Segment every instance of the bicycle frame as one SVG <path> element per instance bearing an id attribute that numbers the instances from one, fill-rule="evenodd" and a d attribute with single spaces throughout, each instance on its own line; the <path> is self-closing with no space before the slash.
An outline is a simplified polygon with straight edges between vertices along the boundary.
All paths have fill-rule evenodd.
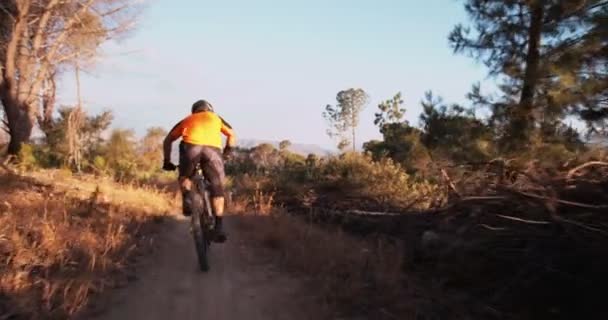
<path id="1" fill-rule="evenodd" d="M 195 173 L 192 177 L 192 182 L 195 189 L 202 197 L 204 202 L 205 214 L 200 218 L 203 218 L 204 225 L 208 226 L 209 228 L 213 228 L 215 221 L 213 213 L 212 214 L 210 199 L 208 189 L 209 183 L 204 176 L 201 169 L 197 166 Z"/>
<path id="2" fill-rule="evenodd" d="M 198 164 L 194 174 L 191 178 L 194 187 L 191 194 L 193 202 L 192 203 L 191 230 L 194 240 L 197 254 L 201 271 L 209 271 L 209 266 L 208 253 L 212 240 L 214 232 L 215 222 L 214 216 L 212 211 L 208 189 L 208 183 L 204 177 L 201 169 Z"/>

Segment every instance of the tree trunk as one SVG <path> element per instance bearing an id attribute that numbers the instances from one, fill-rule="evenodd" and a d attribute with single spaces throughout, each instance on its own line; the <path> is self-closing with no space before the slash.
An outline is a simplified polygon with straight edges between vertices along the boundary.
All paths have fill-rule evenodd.
<path id="1" fill-rule="evenodd" d="M 10 138 L 8 148 L 8 155 L 17 155 L 20 151 L 23 144 L 29 141 L 33 128 L 33 123 L 26 114 L 25 116 L 26 119 L 22 120 L 18 120 L 15 126 L 11 125 L 9 126 L 10 134 Z"/>
<path id="2" fill-rule="evenodd" d="M 352 142 L 353 152 L 356 152 L 356 142 L 355 129 L 356 129 L 353 125 L 352 130 Z"/>
<path id="3" fill-rule="evenodd" d="M 4 97 L 2 101 L 6 115 L 10 138 L 7 152 L 10 155 L 17 155 L 21 149 L 23 143 L 29 142 L 34 126 L 34 121 L 27 111 L 27 107 L 19 104 L 15 100 Z"/>
<path id="4" fill-rule="evenodd" d="M 534 104 L 535 92 L 538 81 L 538 75 L 540 60 L 540 53 L 539 49 L 541 41 L 544 12 L 543 1 L 538 0 L 531 3 L 531 20 L 528 33 L 528 49 L 525 64 L 525 71 L 519 104 L 512 115 L 510 131 L 510 136 L 515 139 L 511 143 L 517 144 L 514 147 L 520 147 L 526 145 L 533 133 L 535 122 L 533 111 L 534 111 Z"/>
<path id="5" fill-rule="evenodd" d="M 48 136 L 49 132 L 52 128 L 52 117 L 54 109 L 56 98 L 56 84 L 54 79 L 55 75 L 51 74 L 45 81 L 44 85 L 44 89 L 42 93 L 42 114 L 38 118 L 38 123 L 41 130 Z"/>

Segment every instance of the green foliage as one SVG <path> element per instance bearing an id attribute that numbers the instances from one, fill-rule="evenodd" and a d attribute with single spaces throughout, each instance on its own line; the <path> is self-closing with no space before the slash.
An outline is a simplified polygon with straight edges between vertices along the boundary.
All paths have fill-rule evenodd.
<path id="1" fill-rule="evenodd" d="M 105 142 L 101 135 L 108 130 L 113 120 L 113 114 L 109 111 L 105 111 L 95 116 L 87 116 L 87 117 L 82 130 L 83 143 L 85 147 L 84 152 L 85 158 L 92 158 L 99 154 Z"/>
<path id="2" fill-rule="evenodd" d="M 362 89 L 352 89 L 340 91 L 336 96 L 337 106 L 327 105 L 323 116 L 328 123 L 329 127 L 327 132 L 330 137 L 338 139 L 338 148 L 343 151 L 351 143 L 353 151 L 356 149 L 356 129 L 359 123 L 359 117 L 360 113 L 366 105 L 369 98 L 366 92 Z"/>
<path id="3" fill-rule="evenodd" d="M 160 166 L 162 162 L 162 142 L 166 134 L 164 129 L 157 127 L 152 127 L 148 129 L 145 136 L 138 140 L 132 130 L 115 129 L 110 132 L 108 138 L 104 139 L 105 134 L 110 126 L 113 118 L 111 112 L 104 112 L 93 116 L 85 115 L 77 135 L 81 146 L 82 162 L 84 171 L 104 175 L 109 175 L 121 181 L 138 181 L 143 182 L 166 181 L 168 174 L 161 171 Z M 45 135 L 40 143 L 28 146 L 24 150 L 24 164 L 28 167 L 36 166 L 40 167 L 59 168 L 67 166 L 68 150 L 66 135 L 68 120 L 74 108 L 70 107 L 63 107 L 58 109 L 58 115 L 49 121 L 41 124 Z"/>
<path id="4" fill-rule="evenodd" d="M 159 127 L 153 127 L 148 129 L 146 135 L 141 140 L 139 144 L 138 158 L 140 169 L 146 172 L 153 173 L 156 171 L 160 171 L 160 165 L 163 159 L 163 152 L 162 147 L 164 138 L 167 134 L 167 131 Z"/>
<path id="5" fill-rule="evenodd" d="M 411 174 L 419 173 L 424 174 L 430 163 L 435 158 L 457 162 L 478 162 L 487 160 L 494 155 L 493 144 L 493 132 L 489 126 L 475 117 L 475 113 L 458 105 L 449 106 L 442 104 L 442 100 L 433 96 L 432 92 L 427 92 L 426 97 L 422 102 L 423 112 L 420 117 L 421 128 L 412 127 L 407 121 L 402 120 L 404 110 L 398 108 L 400 95 L 378 106 L 380 110 L 376 115 L 375 124 L 378 125 L 383 137 L 382 141 L 371 141 L 364 144 L 365 151 L 370 153 L 374 159 L 379 160 L 385 157 L 389 157 L 401 165 Z"/>
<path id="6" fill-rule="evenodd" d="M 238 194 L 250 194 L 257 190 L 276 193 L 279 198 L 286 202 L 297 202 L 310 197 L 310 194 L 321 194 L 341 201 L 347 198 L 363 206 L 370 206 L 374 208 L 396 208 L 408 206 L 415 202 L 416 207 L 422 207 L 429 204 L 423 195 L 436 191 L 431 183 L 413 181 L 411 176 L 406 173 L 401 166 L 388 157 L 381 158 L 376 161 L 370 156 L 354 153 L 345 153 L 338 157 L 320 158 L 312 153 L 306 157 L 298 156 L 292 158 L 294 154 L 282 154 L 283 160 L 272 166 L 270 174 L 263 170 L 247 170 L 248 164 L 238 164 L 239 161 L 248 161 L 248 157 L 242 154 L 251 154 L 254 150 L 267 147 L 259 146 L 250 150 L 240 150 L 235 163 L 230 164 L 229 174 L 233 177 L 235 186 Z"/>
<path id="7" fill-rule="evenodd" d="M 292 144 L 291 141 L 287 140 L 282 140 L 279 144 L 279 150 L 282 151 L 287 151 Z"/>
<path id="8" fill-rule="evenodd" d="M 23 144 L 17 156 L 20 167 L 24 170 L 30 170 L 34 169 L 39 168 L 39 163 L 35 155 L 36 151 L 34 146 L 30 144 Z"/>
<path id="9" fill-rule="evenodd" d="M 393 123 L 401 123 L 406 111 L 402 106 L 404 102 L 402 98 L 401 92 L 398 92 L 393 98 L 383 102 L 378 105 L 379 112 L 375 113 L 375 117 L 374 124 L 378 126 L 382 132 L 384 126 Z"/>
<path id="10" fill-rule="evenodd" d="M 103 149 L 103 155 L 107 161 L 108 167 L 119 180 L 128 180 L 134 178 L 137 173 L 137 165 L 136 161 L 137 157 L 137 152 L 136 148 L 137 144 L 133 130 L 121 129 L 113 129 L 109 138 Z"/>
<path id="11" fill-rule="evenodd" d="M 475 117 L 474 113 L 458 105 L 447 106 L 442 104 L 442 98 L 435 98 L 431 92 L 427 92 L 425 99 L 422 103 L 423 111 L 420 117 L 421 125 L 423 132 L 422 137 L 422 141 L 427 148 L 432 151 L 434 155 L 458 162 L 476 162 L 485 161 L 494 156 L 493 147 L 493 131 L 484 123 Z"/>
<path id="12" fill-rule="evenodd" d="M 434 190 L 434 186 L 424 182 L 414 182 L 401 166 L 389 158 L 383 158 L 375 162 L 370 156 L 354 153 L 348 153 L 338 157 L 331 158 L 319 169 L 322 173 L 321 184 L 332 186 L 346 191 L 349 196 L 378 202 L 382 207 L 405 207 L 418 200 L 417 206 L 424 207 L 428 205 L 422 198 L 431 194 Z"/>
<path id="13" fill-rule="evenodd" d="M 44 144 L 47 148 L 47 156 L 49 166 L 62 166 L 67 164 L 69 154 L 69 148 L 66 137 L 67 133 L 68 121 L 70 115 L 75 109 L 72 107 L 65 107 L 58 108 L 58 117 L 52 119 L 43 125 L 42 129 L 45 133 Z M 85 162 L 85 168 L 88 164 L 89 160 L 93 159 L 100 154 L 103 144 L 102 134 L 109 128 L 113 119 L 113 115 L 109 110 L 93 116 L 86 115 L 78 133 L 80 143 L 82 156 Z"/>
<path id="14" fill-rule="evenodd" d="M 284 166 L 297 166 L 304 165 L 306 160 L 307 159 L 303 156 L 299 154 L 288 152 L 286 152 L 281 154 L 282 160 Z"/>
<path id="15" fill-rule="evenodd" d="M 422 131 L 405 123 L 397 123 L 385 124 L 383 128 L 384 141 L 371 141 L 364 144 L 364 150 L 370 153 L 375 160 L 379 160 L 385 157 L 389 157 L 401 165 L 411 174 L 424 170 L 431 161 L 429 151 L 426 146 L 422 143 Z"/>
<path id="16" fill-rule="evenodd" d="M 106 159 L 101 156 L 97 155 L 99 156 L 95 156 L 92 162 L 92 167 L 96 172 L 101 173 L 107 173 L 108 169 L 108 167 Z"/>
<path id="17" fill-rule="evenodd" d="M 456 53 L 466 53 L 488 66 L 490 74 L 501 80 L 502 95 L 497 98 L 482 95 L 478 85 L 469 96 L 477 106 L 488 107 L 492 112 L 491 122 L 494 126 L 502 150 L 513 151 L 527 149 L 530 142 L 543 143 L 539 128 L 547 123 L 557 124 L 569 115 L 575 115 L 587 121 L 590 129 L 602 127 L 608 117 L 608 73 L 605 66 L 608 61 L 608 38 L 606 32 L 608 17 L 608 7 L 604 0 L 540 1 L 516 0 L 512 1 L 492 0 L 465 0 L 465 8 L 471 18 L 473 28 L 458 24 L 449 36 L 450 42 Z"/>

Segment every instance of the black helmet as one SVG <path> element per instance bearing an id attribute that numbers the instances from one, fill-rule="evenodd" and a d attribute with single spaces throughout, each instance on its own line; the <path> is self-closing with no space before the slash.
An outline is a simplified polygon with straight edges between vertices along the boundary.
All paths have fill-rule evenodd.
<path id="1" fill-rule="evenodd" d="M 211 104 L 205 100 L 197 100 L 192 106 L 191 112 L 194 113 L 205 111 L 214 111 L 213 108 Z"/>

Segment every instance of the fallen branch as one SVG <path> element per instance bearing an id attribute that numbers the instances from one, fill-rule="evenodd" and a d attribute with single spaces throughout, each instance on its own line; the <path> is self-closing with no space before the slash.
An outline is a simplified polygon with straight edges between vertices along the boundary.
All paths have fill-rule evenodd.
<path id="1" fill-rule="evenodd" d="M 592 161 L 585 163 L 574 168 L 569 171 L 566 177 L 568 178 L 566 179 L 571 179 L 577 172 L 585 168 L 592 166 L 608 166 L 608 162 L 598 161 Z"/>
<path id="2" fill-rule="evenodd" d="M 504 196 L 469 196 L 471 197 L 466 197 L 459 199 L 459 201 L 437 209 L 429 211 L 430 212 L 438 214 L 448 212 L 455 207 L 460 204 L 465 202 L 480 201 L 487 201 L 504 200 L 508 198 Z"/>
<path id="3" fill-rule="evenodd" d="M 496 214 L 496 216 L 506 219 L 519 222 L 530 224 L 541 225 L 546 225 L 551 224 L 551 222 L 545 221 L 529 220 L 516 217 L 512 216 L 503 215 L 499 214 Z"/>
<path id="4" fill-rule="evenodd" d="M 460 192 L 459 192 L 449 176 L 445 170 L 443 168 L 440 170 L 443 177 L 446 181 L 450 189 L 455 193 L 458 198 L 462 197 L 461 196 Z"/>
<path id="5" fill-rule="evenodd" d="M 524 196 L 541 200 L 549 201 L 553 201 L 561 204 L 576 207 L 590 209 L 598 209 L 596 210 L 604 209 L 608 209 L 608 205 L 594 205 L 565 200 L 547 197 L 521 191 L 517 190 L 509 190 L 517 194 Z"/>
<path id="6" fill-rule="evenodd" d="M 503 231 L 508 230 L 508 228 L 500 227 L 495 227 L 485 224 L 480 224 L 478 225 L 489 230 L 494 231 Z"/>
<path id="7" fill-rule="evenodd" d="M 564 218 L 560 216 L 555 216 L 554 219 L 560 222 L 571 224 L 589 231 L 597 232 L 603 235 L 608 236 L 608 231 L 598 228 L 590 226 L 580 222 Z"/>
<path id="8" fill-rule="evenodd" d="M 348 210 L 344 213 L 351 214 L 365 216 L 397 216 L 402 215 L 398 213 L 386 212 L 375 212 L 359 210 Z"/>
<path id="9" fill-rule="evenodd" d="M 500 200 L 504 200 L 508 198 L 505 196 L 469 196 L 471 197 L 466 197 L 461 199 L 460 201 L 464 202 L 467 201 L 485 201 Z"/>
<path id="10" fill-rule="evenodd" d="M 17 175 L 17 172 L 11 168 L 10 168 L 8 164 L 13 160 L 14 156 L 8 156 L 0 162 L 0 167 L 6 171 L 11 175 Z"/>

